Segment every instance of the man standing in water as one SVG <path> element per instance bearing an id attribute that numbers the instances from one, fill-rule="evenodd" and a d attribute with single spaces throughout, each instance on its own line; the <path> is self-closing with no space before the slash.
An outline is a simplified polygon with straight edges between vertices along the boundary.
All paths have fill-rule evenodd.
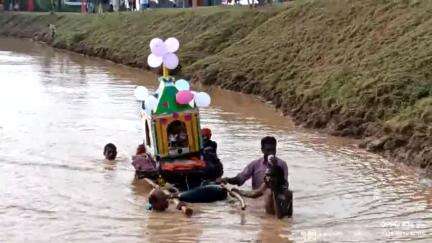
<path id="1" fill-rule="evenodd" d="M 287 180 L 288 174 L 288 168 L 286 162 L 282 160 L 275 156 L 277 143 L 275 138 L 271 136 L 268 136 L 261 139 L 261 150 L 264 156 L 260 158 L 251 162 L 246 166 L 242 172 L 231 178 L 223 178 L 222 181 L 232 184 L 240 186 L 244 184 L 248 179 L 252 178 L 252 189 L 256 190 L 263 184 L 266 173 L 270 168 L 270 163 L 281 167 L 284 173 L 285 180 Z M 271 161 L 269 161 L 269 157 L 271 157 Z"/>
<path id="2" fill-rule="evenodd" d="M 279 219 L 285 216 L 292 217 L 292 192 L 288 188 L 288 168 L 285 162 L 275 156 L 277 143 L 274 137 L 266 136 L 261 141 L 261 150 L 264 156 L 249 163 L 243 171 L 233 178 L 223 178 L 222 181 L 230 184 L 234 184 L 240 186 L 251 177 L 252 179 L 252 191 L 246 191 L 235 189 L 233 189 L 243 196 L 256 198 L 266 194 L 266 201 L 265 209 L 268 214 L 276 214 Z"/>

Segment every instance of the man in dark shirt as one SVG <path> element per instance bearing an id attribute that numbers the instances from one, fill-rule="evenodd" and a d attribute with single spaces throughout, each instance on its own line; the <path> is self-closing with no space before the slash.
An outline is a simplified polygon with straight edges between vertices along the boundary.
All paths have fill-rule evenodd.
<path id="1" fill-rule="evenodd" d="M 212 133 L 210 129 L 208 128 L 204 128 L 201 130 L 203 141 L 203 148 L 204 150 L 211 149 L 211 152 L 215 154 L 217 154 L 217 144 L 215 141 L 211 140 Z"/>
<path id="2" fill-rule="evenodd" d="M 204 128 L 201 130 L 203 141 L 203 149 L 202 153 L 205 161 L 207 165 L 207 167 L 205 171 L 205 179 L 207 180 L 214 181 L 222 176 L 223 172 L 223 166 L 216 153 L 217 151 L 217 144 L 216 142 L 211 140 L 212 133 L 210 129 L 208 128 Z"/>

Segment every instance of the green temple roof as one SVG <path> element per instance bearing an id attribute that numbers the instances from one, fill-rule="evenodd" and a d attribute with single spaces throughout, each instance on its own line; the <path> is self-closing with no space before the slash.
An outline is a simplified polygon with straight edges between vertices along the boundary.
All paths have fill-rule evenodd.
<path id="1" fill-rule="evenodd" d="M 155 112 L 153 113 L 156 115 L 165 114 L 169 114 L 179 112 L 181 112 L 194 109 L 188 104 L 184 105 L 182 105 L 177 103 L 176 100 L 176 95 L 178 92 L 177 88 L 174 85 L 174 78 L 170 77 L 159 77 L 159 82 L 161 82 L 162 86 L 160 91 L 159 92 L 158 104 Z"/>

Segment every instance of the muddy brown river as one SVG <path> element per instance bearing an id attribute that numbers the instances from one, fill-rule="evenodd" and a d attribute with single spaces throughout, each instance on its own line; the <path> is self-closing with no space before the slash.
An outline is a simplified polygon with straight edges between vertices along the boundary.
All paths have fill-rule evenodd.
<path id="1" fill-rule="evenodd" d="M 239 172 L 247 163 L 260 155 L 259 145 L 260 137 L 273 134 L 278 140 L 278 155 L 288 162 L 290 184 L 294 192 L 294 214 L 292 219 L 278 220 L 265 214 L 262 199 L 247 200 L 248 208 L 242 212 L 236 204 L 225 202 L 210 204 L 194 204 L 195 215 L 188 219 L 172 208 L 163 213 L 146 211 L 145 204 L 148 187 L 133 182 L 134 170 L 130 163 L 130 157 L 143 138 L 143 131 L 138 116 L 138 105 L 132 93 L 137 84 L 155 88 L 157 84 L 154 74 L 100 60 L 58 50 L 24 40 L 0 38 L 0 242 L 51 242 L 67 241 L 90 242 L 266 242 L 376 242 L 395 241 L 432 242 L 432 183 L 415 170 L 386 160 L 357 148 L 356 141 L 333 137 L 295 127 L 289 119 L 281 116 L 277 111 L 252 97 L 214 88 L 209 91 L 213 99 L 212 107 L 201 111 L 203 126 L 210 127 L 219 146 L 218 151 L 225 168 L 225 175 L 232 176 Z M 105 162 L 102 155 L 103 146 L 109 142 L 115 143 L 120 151 L 116 162 Z"/>

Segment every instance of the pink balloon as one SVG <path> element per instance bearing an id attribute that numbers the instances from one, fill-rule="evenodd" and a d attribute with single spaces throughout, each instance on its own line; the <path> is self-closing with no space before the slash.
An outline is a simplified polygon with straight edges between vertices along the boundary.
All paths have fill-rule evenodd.
<path id="1" fill-rule="evenodd" d="M 176 102 L 179 104 L 183 105 L 187 104 L 191 101 L 193 100 L 194 96 L 191 91 L 186 90 L 188 91 L 179 91 L 176 95 Z"/>
<path id="2" fill-rule="evenodd" d="M 171 53 L 169 53 L 163 56 L 163 63 L 165 67 L 172 70 L 176 68 L 177 67 L 179 63 L 179 59 L 178 58 L 175 54 Z"/>

